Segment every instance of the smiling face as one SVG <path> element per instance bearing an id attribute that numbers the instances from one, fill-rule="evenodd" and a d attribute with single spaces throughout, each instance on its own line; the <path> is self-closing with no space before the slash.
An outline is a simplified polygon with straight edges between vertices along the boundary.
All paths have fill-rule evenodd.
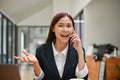
<path id="1" fill-rule="evenodd" d="M 55 26 L 54 25 L 53 31 L 55 34 L 56 38 L 56 42 L 60 44 L 63 43 L 68 43 L 70 36 L 72 33 L 74 29 L 73 26 L 71 19 L 69 17 L 65 16 L 66 17 L 63 17 L 59 20 Z"/>

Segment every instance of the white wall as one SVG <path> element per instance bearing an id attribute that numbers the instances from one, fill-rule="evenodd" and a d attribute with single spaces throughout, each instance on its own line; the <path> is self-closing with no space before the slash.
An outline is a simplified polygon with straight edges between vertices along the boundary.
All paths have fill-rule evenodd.
<path id="1" fill-rule="evenodd" d="M 83 8 L 84 10 L 84 7 L 92 0 L 71 0 L 72 11 L 71 11 L 73 16 L 75 17 Z"/>
<path id="2" fill-rule="evenodd" d="M 71 0 L 53 0 L 53 15 L 54 15 L 59 12 L 69 12 L 67 13 L 71 14 Z"/>
<path id="3" fill-rule="evenodd" d="M 18 25 L 49 25 L 52 17 L 57 13 L 60 12 L 66 12 L 70 14 L 74 17 L 88 4 L 91 0 L 85 0 L 87 1 L 83 0 L 54 0 L 50 3 L 51 4 L 47 6 L 41 10 L 37 13 L 30 17 L 29 17 L 26 19 L 18 23 Z"/>
<path id="4" fill-rule="evenodd" d="M 120 8 L 119 10 L 120 6 L 120 0 L 92 0 L 87 7 L 86 6 L 84 10 L 85 22 L 85 42 L 86 48 L 89 44 L 90 45 L 94 43 L 99 44 L 110 43 L 114 45 L 119 47 L 120 49 Z"/>
<path id="5" fill-rule="evenodd" d="M 53 0 L 53 14 L 55 14 L 62 11 L 67 12 L 73 16 L 74 18 L 88 3 L 92 0 Z"/>
<path id="6" fill-rule="evenodd" d="M 30 17 L 29 17 L 26 19 L 17 24 L 18 25 L 28 25 L 39 26 L 37 25 L 44 26 L 49 25 L 52 17 L 53 10 L 52 9 L 52 5 L 49 5 L 47 6 L 41 10 L 37 13 Z"/>

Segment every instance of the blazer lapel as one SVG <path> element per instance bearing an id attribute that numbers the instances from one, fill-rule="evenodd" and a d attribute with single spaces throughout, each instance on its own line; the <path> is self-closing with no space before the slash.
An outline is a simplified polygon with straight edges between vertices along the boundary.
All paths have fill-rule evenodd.
<path id="1" fill-rule="evenodd" d="M 49 65 L 51 68 L 51 70 L 53 70 L 51 74 L 55 73 L 55 74 L 59 79 L 60 77 L 60 76 L 56 65 L 54 56 L 53 51 L 52 44 L 50 44 L 46 46 L 46 48 L 45 52 L 48 62 L 49 60 Z"/>
<path id="2" fill-rule="evenodd" d="M 68 51 L 65 64 L 64 71 L 62 77 L 65 77 L 67 73 L 68 74 L 70 73 L 68 72 L 72 65 L 71 64 L 72 60 L 73 61 L 75 60 L 70 56 L 73 56 L 73 53 L 75 53 L 71 45 L 69 45 Z"/>

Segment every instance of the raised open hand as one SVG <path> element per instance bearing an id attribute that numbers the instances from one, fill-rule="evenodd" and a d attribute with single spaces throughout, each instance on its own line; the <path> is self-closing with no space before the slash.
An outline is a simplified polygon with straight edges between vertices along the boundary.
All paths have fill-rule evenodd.
<path id="1" fill-rule="evenodd" d="M 32 63 L 33 63 L 33 64 L 37 62 L 37 58 L 33 55 L 29 53 L 25 50 L 24 50 L 21 52 L 27 56 L 23 57 L 19 56 L 14 56 L 14 58 L 23 62 Z"/>

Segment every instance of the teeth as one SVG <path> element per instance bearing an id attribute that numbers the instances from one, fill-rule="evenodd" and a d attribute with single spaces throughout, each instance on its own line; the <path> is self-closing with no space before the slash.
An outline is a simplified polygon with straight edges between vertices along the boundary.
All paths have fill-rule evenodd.
<path id="1" fill-rule="evenodd" d="M 66 37 L 69 35 L 62 35 L 60 36 Z"/>

